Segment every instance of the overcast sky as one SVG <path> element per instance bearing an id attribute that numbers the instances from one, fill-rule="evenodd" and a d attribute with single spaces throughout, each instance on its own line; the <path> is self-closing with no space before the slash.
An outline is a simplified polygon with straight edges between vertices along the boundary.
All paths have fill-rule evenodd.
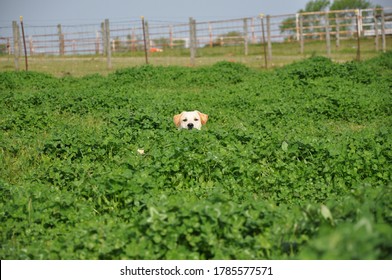
<path id="1" fill-rule="evenodd" d="M 234 18 L 255 16 L 261 13 L 275 15 L 294 13 L 305 6 L 309 0 L 192 0 L 0 0 L 0 26 L 7 26 L 11 24 L 12 20 L 19 20 L 19 16 L 24 16 L 25 23 L 34 24 L 51 24 L 94 23 L 99 22 L 106 18 L 113 20 L 139 19 L 143 15 L 149 20 L 179 21 L 177 22 L 187 21 L 189 17 L 193 17 L 197 20 L 229 19 Z M 385 7 L 392 7 L 392 0 L 371 0 L 372 3 L 381 5 Z"/>

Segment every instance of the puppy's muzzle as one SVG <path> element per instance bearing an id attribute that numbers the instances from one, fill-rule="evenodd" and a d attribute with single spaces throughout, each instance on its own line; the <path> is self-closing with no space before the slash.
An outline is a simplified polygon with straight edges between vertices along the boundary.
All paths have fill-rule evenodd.
<path id="1" fill-rule="evenodd" d="M 193 123 L 188 123 L 187 126 L 189 130 L 193 129 L 194 125 Z"/>

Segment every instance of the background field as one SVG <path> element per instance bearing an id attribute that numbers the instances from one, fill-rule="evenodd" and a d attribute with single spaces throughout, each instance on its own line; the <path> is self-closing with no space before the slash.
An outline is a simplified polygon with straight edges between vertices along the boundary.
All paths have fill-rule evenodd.
<path id="1" fill-rule="evenodd" d="M 95 74 L 77 78 L 66 75 L 61 78 L 38 72 L 0 72 L 0 259 L 392 259 L 392 52 L 364 62 L 333 63 L 330 59 L 317 56 L 269 71 L 260 71 L 237 63 L 225 62 L 195 68 L 185 67 L 142 66 L 118 70 L 105 76 Z M 194 108 L 210 115 L 209 123 L 200 131 L 178 131 L 172 122 L 172 115 Z"/>
<path id="2" fill-rule="evenodd" d="M 37 56 L 29 57 L 29 69 L 33 71 L 45 72 L 59 77 L 70 76 L 74 76 L 79 77 L 91 74 L 98 73 L 102 75 L 106 75 L 122 68 L 145 65 L 145 60 L 144 53 L 140 51 L 130 54 L 116 54 L 111 57 L 112 69 L 107 68 L 107 59 L 103 56 L 92 55 L 68 56 Z M 236 62 L 241 63 L 251 68 L 258 69 L 265 69 L 264 53 L 262 45 L 249 45 L 248 55 L 244 56 L 243 46 L 239 46 L 208 48 L 199 48 L 195 63 L 196 67 L 212 65 L 220 61 Z M 267 66 L 271 69 L 289 64 L 310 57 L 319 55 L 326 56 L 326 50 L 325 42 L 321 41 L 306 42 L 303 55 L 300 54 L 299 42 L 273 43 L 273 61 Z M 153 53 L 149 55 L 149 64 L 157 66 L 179 66 L 190 67 L 189 49 L 177 49 L 171 50 L 169 49 L 162 53 Z M 332 46 L 331 59 L 336 62 L 347 62 L 356 60 L 357 56 L 357 40 L 342 40 L 339 48 Z M 374 49 L 374 39 L 366 38 L 361 38 L 361 59 L 365 60 L 381 55 Z M 12 56 L 3 56 L 0 56 L 0 71 L 8 71 L 14 69 L 14 60 Z M 392 37 L 387 37 L 387 48 L 390 49 L 392 45 Z M 25 67 L 22 57 L 19 62 L 21 71 Z"/>
<path id="3" fill-rule="evenodd" d="M 238 18 L 203 21 L 191 17 L 188 21 L 166 21 L 143 18 L 139 19 L 109 20 L 87 24 L 61 24 L 42 26 L 37 26 L 31 23 L 14 21 L 8 25 L 0 26 L 0 71 L 27 69 L 24 58 L 26 54 L 30 70 L 48 73 L 59 77 L 68 76 L 83 76 L 96 73 L 106 75 L 119 69 L 147 64 L 163 66 L 207 66 L 221 61 L 238 62 L 252 68 L 274 68 L 317 55 L 327 56 L 335 62 L 359 61 L 368 59 L 391 50 L 392 46 L 392 8 L 380 8 L 375 8 L 315 11 L 300 11 L 296 13 L 280 15 L 261 15 Z"/>

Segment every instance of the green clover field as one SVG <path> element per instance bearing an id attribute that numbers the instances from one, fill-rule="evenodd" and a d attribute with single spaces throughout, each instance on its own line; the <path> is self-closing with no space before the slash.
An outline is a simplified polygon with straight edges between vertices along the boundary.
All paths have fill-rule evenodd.
<path id="1" fill-rule="evenodd" d="M 327 58 L 315 56 L 277 69 L 264 71 L 229 62 L 194 68 L 186 67 L 143 66 L 119 70 L 106 76 L 96 74 L 82 77 L 58 77 L 36 72 L 0 72 L 0 259 L 300 259 L 392 259 L 392 52 L 361 62 L 336 63 Z M 209 115 L 208 123 L 200 131 L 177 130 L 172 116 L 185 110 L 198 110 Z"/>

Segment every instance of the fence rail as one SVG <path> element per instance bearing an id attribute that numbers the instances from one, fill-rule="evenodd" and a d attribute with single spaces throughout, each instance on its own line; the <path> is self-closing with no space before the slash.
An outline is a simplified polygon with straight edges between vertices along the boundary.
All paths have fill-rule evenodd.
<path id="1" fill-rule="evenodd" d="M 245 56 L 252 55 L 256 51 L 258 56 L 265 57 L 265 64 L 272 63 L 274 58 L 274 44 L 287 42 L 298 43 L 297 54 L 303 54 L 305 50 L 305 45 L 313 41 L 326 41 L 326 55 L 331 56 L 331 42 L 335 41 L 335 48 L 339 48 L 342 41 L 348 39 L 358 40 L 365 37 L 374 38 L 374 46 L 377 51 L 387 51 L 386 37 L 392 35 L 392 8 L 375 9 L 350 10 L 258 16 L 236 19 L 199 22 L 192 18 L 187 22 L 178 23 L 155 21 L 139 20 L 122 21 L 118 22 L 106 20 L 100 24 L 37 26 L 24 23 L 24 29 L 26 45 L 26 55 L 30 57 L 41 56 L 100 55 L 108 58 L 108 67 L 111 67 L 110 55 L 125 54 L 132 56 L 142 56 L 145 51 L 146 59 L 155 52 L 168 53 L 172 56 L 189 56 L 190 64 L 194 65 L 197 58 L 203 57 L 206 49 L 222 48 L 228 56 L 232 50 L 240 51 Z M 0 27 L 0 54 L 14 57 L 16 70 L 19 68 L 19 57 L 24 55 L 23 50 L 20 24 L 15 20 L 11 26 Z M 250 50 L 250 46 L 265 45 L 265 49 L 260 47 Z"/>

